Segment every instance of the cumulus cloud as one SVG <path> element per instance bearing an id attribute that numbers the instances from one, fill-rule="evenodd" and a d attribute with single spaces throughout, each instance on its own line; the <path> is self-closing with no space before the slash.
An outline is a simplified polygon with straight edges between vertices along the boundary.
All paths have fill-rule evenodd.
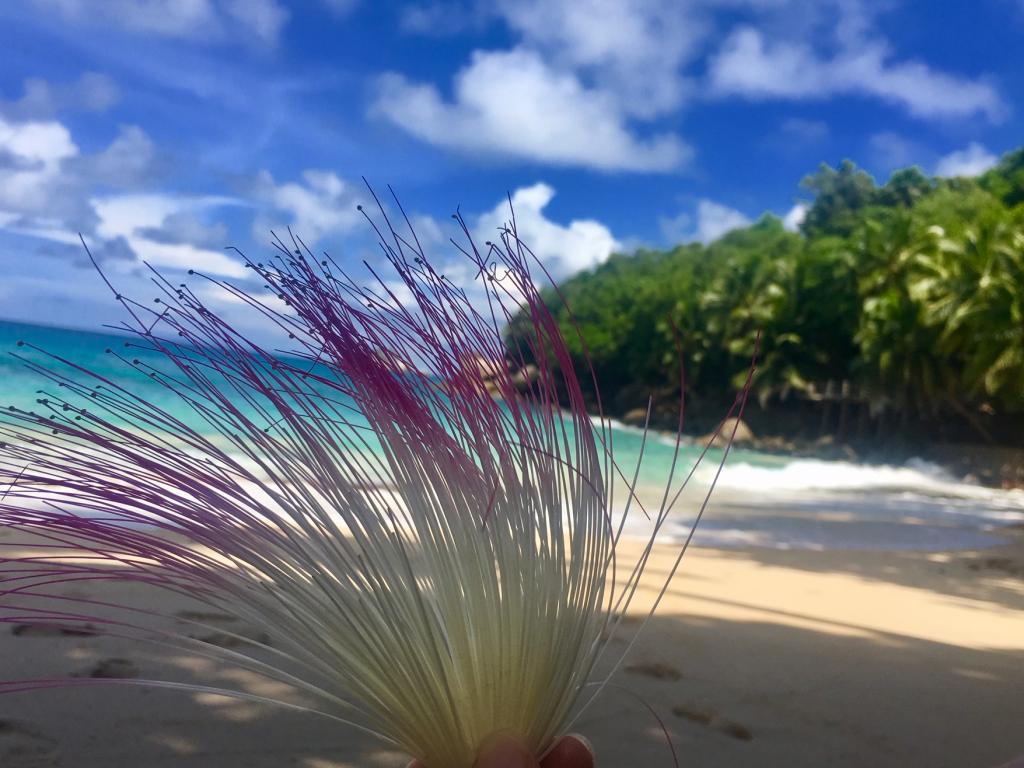
<path id="1" fill-rule="evenodd" d="M 94 188 L 125 189 L 152 181 L 155 174 L 155 150 L 149 137 L 137 126 L 123 126 L 108 146 L 96 153 L 82 153 L 65 124 L 56 120 L 36 120 L 16 121 L 0 118 L 0 210 L 17 217 L 17 225 L 22 229 L 54 230 L 62 227 L 70 232 L 91 231 L 97 219 L 89 199 Z"/>
<path id="2" fill-rule="evenodd" d="M 610 255 L 623 249 L 623 245 L 605 224 L 593 219 L 571 219 L 567 223 L 550 218 L 547 209 L 557 191 L 546 182 L 537 183 L 514 190 L 508 198 L 496 203 L 494 207 L 478 213 L 465 212 L 464 218 L 476 246 L 483 253 L 489 240 L 499 244 L 502 233 L 514 218 L 518 237 L 542 263 L 553 279 L 560 280 L 580 271 L 594 267 L 605 261 Z M 482 298 L 478 270 L 470 260 L 455 253 L 449 239 L 462 244 L 464 234 L 449 221 L 440 221 L 424 214 L 409 214 L 417 240 L 434 265 L 447 279 L 467 291 L 471 297 Z M 400 283 L 388 285 L 405 304 L 413 297 Z"/>
<path id="3" fill-rule="evenodd" d="M 913 115 L 924 118 L 984 116 L 995 120 L 1005 112 L 1005 106 L 993 85 L 983 80 L 955 76 L 938 71 L 921 62 L 895 60 L 887 44 L 877 40 L 861 40 L 843 48 L 833 57 L 820 56 L 810 45 L 788 40 L 768 41 L 761 30 L 747 26 L 733 32 L 710 62 L 710 84 L 717 94 L 762 98 L 812 99 L 850 94 L 874 97 L 900 105 Z"/>
<path id="4" fill-rule="evenodd" d="M 558 279 L 598 265 L 621 247 L 607 226 L 593 219 L 575 219 L 566 224 L 557 223 L 545 216 L 545 209 L 555 196 L 555 190 L 543 182 L 515 190 L 511 196 L 511 210 L 507 200 L 477 217 L 474 228 L 475 238 L 481 242 L 498 239 L 498 230 L 509 221 L 514 211 L 517 235 L 544 264 L 554 278 Z"/>
<path id="5" fill-rule="evenodd" d="M 256 198 L 270 209 L 269 213 L 257 219 L 254 225 L 254 233 L 262 242 L 270 231 L 281 224 L 275 217 L 283 215 L 295 234 L 311 245 L 328 235 L 346 233 L 365 220 L 355 206 L 367 202 L 363 189 L 342 179 L 333 172 L 314 169 L 303 171 L 301 182 L 277 183 L 269 172 L 264 171 L 259 175 L 254 192 Z"/>
<path id="6" fill-rule="evenodd" d="M 692 86 L 682 72 L 682 66 L 693 58 L 711 26 L 690 5 L 662 0 L 637 0 L 627 3 L 610 0 L 502 0 L 495 9 L 512 29 L 522 36 L 524 44 L 539 51 L 556 66 L 592 77 L 600 89 L 613 99 L 626 114 L 647 118 L 673 111 L 682 105 Z"/>
<path id="7" fill-rule="evenodd" d="M 193 227 L 172 235 L 169 224 L 175 224 L 174 217 L 236 202 L 223 198 L 184 198 L 170 195 L 124 192 L 152 184 L 155 149 L 148 136 L 136 126 L 124 126 L 107 147 L 92 154 L 82 153 L 65 124 L 55 120 L 10 121 L 0 117 L 0 232 L 36 241 L 35 252 L 49 256 L 66 256 L 75 263 L 83 263 L 80 233 L 97 259 L 136 264 L 141 257 L 156 266 L 203 269 L 220 275 L 243 276 L 242 265 L 222 252 L 200 247 L 187 239 L 198 231 Z"/>
<path id="8" fill-rule="evenodd" d="M 948 73 L 920 61 L 899 57 L 873 26 L 880 7 L 857 0 L 827 0 L 818 4 L 797 0 L 701 0 L 681 3 L 673 0 L 499 0 L 473 3 L 432 1 L 403 11 L 403 30 L 423 34 L 454 34 L 485 19 L 502 21 L 513 39 L 506 49 L 476 50 L 446 89 L 393 72 L 379 79 L 372 110 L 419 139 L 451 149 L 551 164 L 628 171 L 670 171 L 684 167 L 693 153 L 682 138 L 657 120 L 678 114 L 697 93 L 695 66 L 713 45 L 718 50 L 707 59 L 707 97 L 818 99 L 857 94 L 893 103 L 921 118 L 984 116 L 995 121 L 1007 110 L 995 86 L 985 79 Z M 793 119 L 783 126 L 784 137 L 794 141 L 821 140 L 828 128 L 818 121 Z"/>
<path id="9" fill-rule="evenodd" d="M 72 139 L 70 131 L 57 121 L 37 121 L 13 122 L 0 118 L 0 210 L 21 213 L 39 213 L 47 210 L 62 182 L 62 166 L 65 161 L 78 155 L 79 149 Z"/>
<path id="10" fill-rule="evenodd" d="M 805 218 L 810 208 L 810 204 L 803 202 L 797 202 L 783 217 L 782 221 L 785 229 L 793 232 L 798 231 Z"/>
<path id="11" fill-rule="evenodd" d="M 89 0 L 33 0 L 34 4 L 49 12 L 58 14 L 68 21 L 85 25 L 101 25 L 121 28 L 128 32 L 197 41 L 215 41 L 251 36 L 264 43 L 275 43 L 289 15 L 287 9 L 277 0 L 104 0 L 100 3 Z"/>
<path id="12" fill-rule="evenodd" d="M 610 0 L 501 0 L 495 3 L 470 5 L 435 2 L 407 9 L 402 18 L 404 30 L 433 35 L 476 25 L 488 18 L 501 20 L 515 38 L 514 46 L 500 50 L 477 50 L 454 78 L 451 101 L 444 99 L 434 85 L 415 83 L 396 73 L 381 79 L 374 111 L 424 141 L 467 152 L 511 157 L 555 165 L 586 167 L 610 171 L 672 171 L 687 165 L 693 150 L 676 134 L 649 127 L 654 119 L 679 111 L 694 88 L 684 67 L 695 58 L 710 26 L 698 6 L 660 0 L 639 0 L 627 4 Z"/>
<path id="13" fill-rule="evenodd" d="M 696 236 L 701 242 L 708 243 L 735 229 L 741 228 L 749 225 L 752 221 L 741 212 L 728 206 L 705 199 L 701 199 L 698 203 Z"/>
<path id="14" fill-rule="evenodd" d="M 147 175 L 153 152 L 148 137 L 137 126 L 124 126 L 119 134 L 105 149 L 93 154 L 83 153 L 66 125 L 52 117 L 55 112 L 67 109 L 106 109 L 116 97 L 116 88 L 106 78 L 86 75 L 74 83 L 54 86 L 43 80 L 30 79 L 25 82 L 24 95 L 16 101 L 0 103 L 0 231 L 37 241 L 35 252 L 47 256 L 67 255 L 79 260 L 82 255 L 79 231 L 89 237 L 98 219 L 88 198 L 93 184 L 101 183 L 111 187 L 123 187 Z M 89 241 L 99 259 L 108 256 L 122 258 L 125 252 L 124 246 L 93 239 Z"/>
<path id="15" fill-rule="evenodd" d="M 717 239 L 732 230 L 747 226 L 752 222 L 745 214 L 733 208 L 705 198 L 698 200 L 695 215 L 684 212 L 674 217 L 661 218 L 660 223 L 663 235 L 671 243 L 681 243 L 697 241 L 707 244 Z"/>
<path id="16" fill-rule="evenodd" d="M 993 167 L 999 162 L 999 158 L 977 142 L 972 142 L 966 148 L 952 152 L 942 157 L 935 166 L 935 175 L 945 177 L 969 177 L 978 176 Z"/>
<path id="17" fill-rule="evenodd" d="M 124 194 L 92 200 L 100 220 L 95 233 L 105 240 L 123 239 L 139 258 L 157 267 L 167 267 L 180 270 L 192 269 L 216 275 L 239 278 L 249 275 L 240 261 L 221 250 L 204 248 L 182 240 L 180 232 L 176 239 L 168 236 L 174 217 L 185 213 L 193 215 L 226 206 L 240 204 L 236 199 L 217 197 L 186 197 L 162 194 Z"/>
<path id="18" fill-rule="evenodd" d="M 603 91 L 585 87 L 574 74 L 550 67 L 537 52 L 523 48 L 507 51 L 474 53 L 470 64 L 456 75 L 453 101 L 446 101 L 434 86 L 411 82 L 402 75 L 392 73 L 380 78 L 373 111 L 421 139 L 456 150 L 506 156 L 561 165 L 590 167 L 605 170 L 666 171 L 681 167 L 689 158 L 692 150 L 671 134 L 657 134 L 649 138 L 638 138 L 631 133 L 619 104 Z"/>

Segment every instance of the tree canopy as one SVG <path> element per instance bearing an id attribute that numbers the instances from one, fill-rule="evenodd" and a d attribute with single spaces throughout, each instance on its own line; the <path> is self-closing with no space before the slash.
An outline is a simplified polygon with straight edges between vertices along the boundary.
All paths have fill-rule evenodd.
<path id="1" fill-rule="evenodd" d="M 770 214 L 707 245 L 688 243 L 666 250 L 619 254 L 566 282 L 546 296 L 572 346 L 576 365 L 583 366 L 588 353 L 606 400 L 644 404 L 642 393 L 670 391 L 678 385 L 678 353 L 682 349 L 688 395 L 707 396 L 728 391 L 745 377 L 759 332 L 762 347 L 755 389 L 763 401 L 784 393 L 812 393 L 831 381 L 845 381 L 873 394 L 876 410 L 889 409 L 920 423 L 958 417 L 976 424 L 983 415 L 1024 414 L 1024 149 L 1008 154 L 998 166 L 976 178 L 932 178 L 913 167 L 895 172 L 882 187 L 849 160 L 834 168 L 824 165 L 802 183 L 815 197 L 798 232 L 787 231 L 779 219 Z M 511 322 L 507 343 L 519 346 L 526 324 Z"/>

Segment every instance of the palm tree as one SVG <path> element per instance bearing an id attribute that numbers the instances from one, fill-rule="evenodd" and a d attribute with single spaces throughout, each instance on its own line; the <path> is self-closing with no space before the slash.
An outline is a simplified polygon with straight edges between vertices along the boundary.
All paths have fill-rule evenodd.
<path id="1" fill-rule="evenodd" d="M 932 263 L 941 233 L 932 228 L 921 231 L 907 212 L 898 211 L 883 220 L 868 220 L 863 229 L 858 249 L 861 275 L 860 286 L 863 303 L 860 324 L 855 338 L 860 349 L 863 372 L 869 386 L 886 392 L 899 409 L 903 426 L 907 427 L 912 416 L 923 417 L 935 416 L 949 389 L 953 373 L 949 358 L 939 350 L 940 331 L 925 319 L 926 307 L 921 278 Z"/>
<path id="2" fill-rule="evenodd" d="M 949 354 L 963 360 L 962 383 L 972 395 L 992 398 L 1013 409 L 1024 409 L 1024 229 L 1007 217 L 992 215 L 984 218 L 956 241 L 943 239 L 933 281 L 928 290 L 930 297 L 928 319 L 941 328 L 942 347 Z"/>

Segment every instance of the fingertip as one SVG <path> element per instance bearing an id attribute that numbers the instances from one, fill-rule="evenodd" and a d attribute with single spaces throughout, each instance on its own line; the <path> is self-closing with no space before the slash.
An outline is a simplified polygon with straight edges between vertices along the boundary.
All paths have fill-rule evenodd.
<path id="1" fill-rule="evenodd" d="M 594 768 L 594 753 L 592 747 L 587 739 L 581 735 L 573 733 L 562 738 L 545 756 L 540 763 L 541 768 Z"/>
<path id="2" fill-rule="evenodd" d="M 475 768 L 537 768 L 537 761 L 519 741 L 504 734 L 496 734 L 486 739 L 481 748 Z"/>
<path id="3" fill-rule="evenodd" d="M 418 760 L 413 760 L 409 762 L 406 768 L 426 768 L 423 763 Z"/>

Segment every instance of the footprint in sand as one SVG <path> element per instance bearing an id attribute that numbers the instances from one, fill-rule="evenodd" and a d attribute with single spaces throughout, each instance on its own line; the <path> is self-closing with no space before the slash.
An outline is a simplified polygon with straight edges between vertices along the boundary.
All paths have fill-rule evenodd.
<path id="1" fill-rule="evenodd" d="M 60 751 L 56 741 L 52 739 L 33 726 L 23 722 L 0 720 L 0 764 L 6 768 L 47 768 L 60 765 Z"/>
<path id="2" fill-rule="evenodd" d="M 122 658 L 108 658 L 100 661 L 90 670 L 87 676 L 92 678 L 107 679 L 130 679 L 138 677 L 139 673 L 139 669 L 131 660 Z"/>
<path id="3" fill-rule="evenodd" d="M 720 732 L 735 739 L 743 741 L 750 741 L 754 738 L 750 730 L 741 724 L 723 717 L 711 711 L 700 710 L 682 706 L 675 706 L 672 711 L 676 716 L 707 727 Z"/>
<path id="4" fill-rule="evenodd" d="M 21 637 L 92 637 L 100 633 L 90 623 L 78 626 L 59 626 L 43 624 L 17 624 L 12 629 L 12 634 Z"/>
<path id="5" fill-rule="evenodd" d="M 659 662 L 651 662 L 649 663 L 638 663 L 626 666 L 625 671 L 629 673 L 667 681 L 679 681 L 683 676 L 681 672 L 673 666 Z"/>

